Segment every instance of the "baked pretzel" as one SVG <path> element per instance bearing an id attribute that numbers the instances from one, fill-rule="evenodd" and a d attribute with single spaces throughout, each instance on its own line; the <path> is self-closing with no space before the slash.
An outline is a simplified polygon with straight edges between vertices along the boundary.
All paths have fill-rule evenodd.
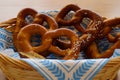
<path id="1" fill-rule="evenodd" d="M 73 26 L 76 26 L 77 28 L 81 26 L 79 24 L 82 22 L 83 18 L 88 18 L 92 20 L 93 21 L 89 24 L 91 25 L 88 25 L 86 30 L 84 32 L 86 33 L 82 34 L 83 35 L 79 37 L 79 41 L 77 42 L 77 46 L 81 47 L 80 48 L 80 52 L 81 51 L 84 49 L 94 41 L 98 35 L 100 30 L 103 26 L 102 27 L 103 21 L 102 17 L 97 14 L 96 13 L 89 10 L 81 9 L 82 10 L 78 10 L 75 14 L 74 17 L 77 17 L 79 21 L 78 23 Z M 78 53 L 74 53 L 72 54 L 71 54 L 65 57 L 64 59 L 77 59 L 78 57 Z M 81 31 L 81 29 L 77 29 L 80 31 Z"/>
<path id="2" fill-rule="evenodd" d="M 40 53 L 38 54 L 45 56 L 43 55 L 47 55 L 42 52 L 46 51 L 49 47 L 51 45 L 47 45 L 49 44 L 45 42 L 49 42 L 49 40 L 44 41 L 46 40 L 43 41 L 42 38 L 47 31 L 47 30 L 44 26 L 37 24 L 30 24 L 28 25 L 24 26 L 26 27 L 21 28 L 21 29 L 18 34 L 17 37 L 17 41 L 18 39 L 17 44 L 17 48 L 18 52 L 31 53 L 35 53 L 33 52 L 38 53 Z M 40 35 L 41 36 L 41 40 L 40 45 L 37 46 L 33 46 L 31 45 L 31 41 L 30 41 L 33 35 L 34 36 L 35 35 Z"/>
<path id="3" fill-rule="evenodd" d="M 46 41 L 47 45 L 51 45 L 48 50 L 51 52 L 52 52 L 60 56 L 66 56 L 72 53 L 73 54 L 75 52 L 79 53 L 79 48 L 80 47 L 76 46 L 76 42 L 78 41 L 78 35 L 73 31 L 69 29 L 63 28 L 58 28 L 60 29 L 56 29 L 52 31 L 49 31 L 46 33 L 45 34 L 43 37 L 43 41 Z M 52 42 L 55 40 L 53 39 L 61 36 L 65 36 L 69 38 L 71 42 L 71 46 L 70 47 L 66 49 L 62 49 L 57 46 L 53 45 L 52 46 Z"/>
<path id="4" fill-rule="evenodd" d="M 68 26 L 72 25 L 77 22 L 77 19 L 74 17 L 73 16 L 70 20 L 66 20 L 64 19 L 67 14 L 71 11 L 74 11 L 75 12 L 80 9 L 77 5 L 71 4 L 68 5 L 63 8 L 62 7 L 62 11 L 61 9 L 58 14 L 57 14 L 55 19 L 58 24 L 59 25 Z"/>
<path id="5" fill-rule="evenodd" d="M 103 39 L 105 36 L 107 38 L 109 42 L 113 43 L 113 45 L 107 50 L 102 53 L 100 53 L 97 47 L 97 45 L 94 41 L 85 51 L 85 52 L 89 59 L 90 58 L 108 58 L 112 56 L 114 51 L 116 48 L 120 48 L 120 33 L 117 33 L 116 37 L 110 34 L 110 32 L 111 32 L 113 28 L 117 27 L 119 26 L 116 26 L 120 24 L 120 18 L 113 18 L 115 19 L 111 19 L 104 21 L 103 26 L 105 27 L 100 31 L 100 35 L 98 35 L 98 39 Z"/>
<path id="6" fill-rule="evenodd" d="M 48 27 L 49 25 L 48 30 L 53 30 L 58 28 L 58 25 L 55 20 L 51 17 L 45 14 L 37 14 L 35 17 L 34 21 L 32 22 L 35 23 L 45 26 L 43 24 L 45 21 L 47 24 Z M 47 28 L 47 27 L 46 26 L 46 28 Z"/>
<path id="7" fill-rule="evenodd" d="M 112 19 L 108 19 L 104 20 L 103 27 L 104 25 L 103 29 L 101 29 L 99 34 L 98 37 L 98 38 L 102 38 L 106 36 L 107 34 L 111 32 L 112 28 L 116 27 L 120 27 L 116 25 L 119 25 L 120 23 L 120 18 L 114 18 Z"/>
<path id="8" fill-rule="evenodd" d="M 79 6 L 72 4 L 70 4 L 66 6 L 59 11 L 55 18 L 55 19 L 59 26 L 60 29 L 62 25 L 63 26 L 70 26 L 74 24 L 77 20 L 73 17 L 70 19 L 66 20 L 65 17 L 68 15 L 66 14 L 70 14 L 68 13 L 72 11 L 75 12 L 80 9 Z M 64 49 L 69 48 L 71 44 L 69 42 L 65 42 L 60 39 L 56 39 L 58 40 L 54 41 L 54 45 L 55 43 L 57 47 L 58 46 Z"/>
<path id="9" fill-rule="evenodd" d="M 46 27 L 49 28 L 46 30 L 53 30 L 58 28 L 58 25 L 55 20 L 51 17 L 45 14 L 37 14 L 35 17 L 34 21 L 33 22 L 33 23 L 37 23 L 38 24 L 43 25 L 44 22 L 49 23 L 46 25 L 50 27 Z M 71 44 L 67 42 L 61 41 L 63 40 L 55 39 L 53 44 L 60 47 L 64 49 L 69 48 Z"/>
<path id="10" fill-rule="evenodd" d="M 99 25 L 101 25 L 103 21 L 102 17 L 95 13 L 95 12 L 88 10 L 84 9 L 80 9 L 82 10 L 77 11 L 75 15 L 75 17 L 78 17 L 79 18 L 79 22 L 75 24 L 74 25 L 75 28 L 79 31 L 83 33 L 88 33 L 92 32 L 96 34 L 98 34 L 98 33 L 102 27 L 99 27 Z M 80 24 L 84 18 L 89 18 L 90 20 L 89 24 L 88 24 L 86 29 L 81 25 Z"/>
<path id="11" fill-rule="evenodd" d="M 99 51 L 97 47 L 97 45 L 94 41 L 86 50 L 87 51 L 85 51 L 88 58 L 108 58 L 112 56 L 115 49 L 120 48 L 120 34 L 116 34 L 118 35 L 115 37 L 114 36 L 114 41 L 115 41 L 113 45 L 108 49 L 105 51 L 101 53 Z M 113 36 L 111 36 L 113 35 L 109 36 L 111 38 L 112 37 L 113 40 Z M 109 38 L 108 39 L 109 42 Z"/>
<path id="12" fill-rule="evenodd" d="M 48 31 L 51 30 L 57 29 L 58 27 L 58 25 L 54 19 L 54 18 L 51 17 L 45 14 L 39 13 L 41 14 L 37 14 L 34 19 L 33 23 L 39 24 L 44 26 Z M 47 56 L 51 53 L 48 51 L 43 52 L 47 55 L 43 55 L 46 56 Z M 47 25 L 43 24 L 46 22 Z M 57 40 L 56 40 L 56 41 L 60 42 Z M 57 44 L 58 44 L 58 43 L 57 42 Z"/>
<path id="13" fill-rule="evenodd" d="M 24 8 L 26 9 L 23 9 L 19 12 L 17 16 L 17 20 L 15 29 L 13 33 L 13 39 L 15 48 L 17 49 L 17 36 L 21 28 L 28 24 L 30 24 L 25 20 L 27 17 L 28 16 L 32 16 L 34 18 L 37 13 L 38 12 L 33 9 L 29 8 Z"/>

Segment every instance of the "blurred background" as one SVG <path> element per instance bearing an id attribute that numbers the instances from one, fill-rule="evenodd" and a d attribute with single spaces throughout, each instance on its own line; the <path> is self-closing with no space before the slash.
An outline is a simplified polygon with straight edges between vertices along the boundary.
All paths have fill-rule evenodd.
<path id="1" fill-rule="evenodd" d="M 61 0 L 0 0 L 0 21 L 4 21 L 11 18 L 16 17 L 17 13 L 22 9 L 28 7 L 33 8 L 39 11 L 48 10 L 58 10 L 62 8 L 66 5 L 71 3 L 76 4 L 79 6 L 79 7 L 88 9 L 96 12 L 103 16 L 110 18 L 117 17 L 119 17 L 120 16 L 119 12 L 120 14 L 120 0 L 63 0 L 65 1 Z"/>

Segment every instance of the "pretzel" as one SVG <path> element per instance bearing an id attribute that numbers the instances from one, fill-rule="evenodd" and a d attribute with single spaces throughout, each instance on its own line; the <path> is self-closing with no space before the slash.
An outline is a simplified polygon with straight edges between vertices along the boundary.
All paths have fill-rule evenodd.
<path id="1" fill-rule="evenodd" d="M 34 18 L 37 13 L 38 12 L 33 9 L 29 8 L 26 8 L 22 10 L 18 13 L 17 18 L 17 20 L 15 29 L 13 33 L 13 37 L 14 45 L 16 48 L 17 50 L 17 36 L 21 28 L 28 24 L 30 24 L 24 19 L 28 16 L 32 16 Z"/>
<path id="2" fill-rule="evenodd" d="M 89 18 L 93 21 L 89 24 L 91 25 L 88 25 L 86 30 L 85 30 L 84 34 L 83 34 L 79 37 L 79 41 L 77 42 L 77 46 L 81 47 L 80 48 L 80 51 L 84 50 L 87 46 L 91 44 L 91 42 L 93 42 L 96 38 L 97 37 L 99 32 L 102 27 L 103 21 L 102 17 L 97 14 L 96 13 L 89 10 L 81 9 L 82 10 L 78 10 L 75 14 L 74 17 L 77 17 L 79 21 L 78 23 L 73 26 L 80 27 L 79 23 L 80 24 L 82 22 L 83 18 Z M 64 59 L 77 59 L 78 57 L 78 53 L 74 53 L 72 54 L 71 54 L 65 57 Z M 81 29 L 77 29 L 80 30 L 81 32 Z"/>
<path id="3" fill-rule="evenodd" d="M 54 19 L 54 18 L 51 17 L 45 14 L 39 13 L 41 14 L 37 14 L 34 19 L 33 23 L 39 24 L 44 26 L 48 31 L 51 30 L 57 29 L 58 27 L 58 25 Z M 47 55 L 43 55 L 46 56 L 51 53 L 48 51 L 43 52 Z M 47 26 L 43 24 L 46 22 Z M 60 42 L 57 40 L 56 40 L 56 41 Z M 56 44 L 58 44 L 57 42 Z"/>
<path id="4" fill-rule="evenodd" d="M 114 51 L 116 48 L 120 48 L 119 44 L 120 46 L 120 33 L 117 34 L 116 37 L 111 35 L 110 33 L 112 29 L 113 28 L 118 27 L 116 26 L 120 24 L 120 18 L 113 18 L 115 19 L 111 19 L 104 21 L 103 25 L 104 24 L 103 26 L 105 27 L 101 30 L 100 34 L 102 35 L 98 35 L 98 39 L 101 39 L 105 37 L 105 35 L 109 42 L 115 43 L 110 47 L 110 48 L 102 53 L 101 54 L 97 48 L 97 45 L 94 41 L 85 51 L 86 53 L 89 58 L 108 58 L 112 56 Z"/>
<path id="5" fill-rule="evenodd" d="M 42 23 L 46 21 L 47 22 L 49 27 L 47 27 L 48 29 L 46 30 L 53 30 L 58 28 L 58 25 L 55 20 L 51 17 L 47 15 L 43 14 L 37 14 L 35 17 L 34 21 L 32 22 L 42 25 L 44 24 Z M 54 41 L 54 45 L 56 45 L 62 48 L 62 49 L 69 48 L 71 44 L 67 42 L 61 41 L 63 40 L 55 39 Z"/>
<path id="6" fill-rule="evenodd" d="M 79 18 L 79 22 L 75 24 L 74 25 L 75 28 L 79 31 L 83 33 L 95 32 L 94 33 L 96 34 L 100 31 L 101 27 L 99 29 L 99 25 L 103 22 L 102 17 L 97 14 L 94 12 L 89 10 L 83 9 L 78 11 L 77 11 L 75 15 L 75 17 L 78 17 Z M 86 29 L 80 25 L 80 24 L 84 18 L 89 18 L 91 20 L 89 24 L 88 24 Z"/>
<path id="7" fill-rule="evenodd" d="M 47 45 L 49 44 L 45 42 L 48 41 L 49 43 L 49 40 L 43 41 L 42 39 L 43 35 L 47 32 L 47 29 L 41 25 L 37 24 L 30 24 L 28 25 L 24 26 L 26 27 L 21 28 L 21 29 L 18 34 L 17 37 L 17 41 L 18 39 L 17 44 L 17 48 L 18 52 L 31 53 L 40 53 L 38 54 L 45 56 L 43 55 L 47 55 L 42 52 L 46 51 L 49 47 L 51 45 Z M 36 46 L 32 46 L 30 41 L 32 36 L 35 35 L 36 35 L 36 34 L 41 36 L 41 41 L 40 45 Z"/>
<path id="8" fill-rule="evenodd" d="M 108 49 L 105 51 L 101 53 L 99 51 L 97 48 L 97 44 L 94 42 L 89 46 L 90 47 L 86 49 L 86 54 L 88 58 L 108 58 L 112 56 L 115 49 L 120 48 L 120 34 L 116 34 L 118 35 L 115 37 L 114 36 L 114 40 L 116 40 L 114 44 Z M 110 35 L 109 37 L 111 37 Z M 112 37 L 113 39 L 113 36 Z M 109 39 L 108 38 L 108 40 L 109 40 Z"/>
<path id="9" fill-rule="evenodd" d="M 66 20 L 64 19 L 65 17 L 68 13 L 68 12 L 73 11 L 75 12 L 80 9 L 77 5 L 71 4 L 68 5 L 63 8 L 61 9 L 63 10 L 60 10 L 56 17 L 55 18 L 55 19 L 58 24 L 59 25 L 63 25 L 68 26 L 72 25 L 77 22 L 77 19 L 74 17 L 73 16 L 70 20 Z"/>
<path id="10" fill-rule="evenodd" d="M 45 14 L 37 14 L 35 17 L 34 21 L 32 22 L 38 24 L 43 25 L 43 22 L 47 22 L 48 26 L 49 26 L 48 29 L 49 30 L 53 30 L 58 28 L 58 25 L 55 20 L 51 17 Z M 47 28 L 47 27 L 46 26 L 46 28 Z"/>
<path id="11" fill-rule="evenodd" d="M 103 24 L 103 29 L 101 29 L 99 34 L 98 37 L 98 38 L 102 38 L 108 34 L 109 33 L 110 33 L 113 27 L 117 27 L 119 26 L 116 26 L 120 24 L 120 18 L 115 18 L 111 19 L 106 19 Z"/>
<path id="12" fill-rule="evenodd" d="M 58 23 L 59 27 L 62 26 L 70 26 L 74 24 L 77 20 L 73 17 L 69 20 L 66 20 L 64 19 L 69 12 L 71 11 L 75 12 L 80 9 L 79 6 L 72 4 L 70 4 L 66 6 L 59 11 L 55 18 L 56 22 Z M 57 39 L 54 44 L 57 44 L 55 45 L 59 46 L 64 49 L 69 48 L 71 44 L 63 41 L 59 39 Z"/>
<path id="13" fill-rule="evenodd" d="M 64 56 L 63 57 L 72 53 L 73 54 L 75 52 L 79 53 L 79 48 L 80 47 L 76 46 L 76 43 L 78 39 L 78 35 L 73 31 L 69 29 L 63 28 L 58 28 L 60 29 L 56 29 L 52 31 L 48 31 L 47 34 L 46 32 L 43 38 L 43 41 L 46 41 L 47 45 L 51 45 L 48 50 L 51 52 L 52 52 L 60 56 Z M 65 49 L 64 50 L 54 45 L 52 45 L 52 42 L 55 40 L 53 39 L 59 37 L 60 36 L 66 36 L 66 37 L 70 38 L 71 44 L 71 46 L 69 48 Z"/>

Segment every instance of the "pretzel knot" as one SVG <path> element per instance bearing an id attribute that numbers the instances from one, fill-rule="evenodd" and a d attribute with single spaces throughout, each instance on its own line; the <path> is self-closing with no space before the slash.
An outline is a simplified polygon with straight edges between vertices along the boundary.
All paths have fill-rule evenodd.
<path id="1" fill-rule="evenodd" d="M 51 17 L 47 15 L 43 14 L 37 14 L 35 17 L 34 22 L 33 20 L 34 23 L 39 24 L 44 26 L 43 22 L 44 23 L 45 21 L 48 27 L 45 27 L 49 30 L 53 30 L 58 28 L 58 25 L 55 20 Z"/>
<path id="2" fill-rule="evenodd" d="M 76 47 L 76 43 L 78 40 L 78 35 L 73 31 L 69 29 L 63 28 L 59 28 L 61 29 L 52 30 L 54 31 L 49 31 L 44 35 L 43 40 L 48 42 L 45 42 L 48 44 L 46 45 L 51 45 L 49 49 L 48 50 L 55 53 L 56 54 L 64 57 L 68 55 L 69 54 L 70 54 L 75 51 L 76 48 L 80 48 L 77 46 Z M 65 36 L 69 38 L 71 42 L 71 46 L 69 48 L 65 49 L 64 50 L 58 47 L 59 46 L 52 45 L 52 43 L 55 37 L 56 38 L 57 38 L 61 36 Z M 78 53 L 80 52 L 78 51 L 77 51 Z"/>
<path id="3" fill-rule="evenodd" d="M 28 24 L 32 23 L 32 22 L 35 16 L 37 13 L 37 11 L 33 9 L 29 8 L 26 8 L 22 10 L 18 13 L 17 18 L 17 20 L 15 28 L 13 34 L 13 39 L 15 48 L 17 49 L 17 36 L 22 27 L 23 27 Z M 33 18 L 33 19 L 29 20 L 26 18 L 30 18 L 29 17 Z"/>
<path id="4" fill-rule="evenodd" d="M 109 41 L 110 38 L 111 40 L 111 36 L 113 41 L 113 37 L 114 39 L 115 42 L 112 42 L 114 44 L 108 49 L 102 53 L 100 53 L 97 47 L 97 44 L 94 42 L 88 47 L 86 51 L 86 56 L 87 54 L 88 58 L 108 58 L 112 56 L 115 49 L 120 48 L 119 44 L 120 46 L 120 34 L 117 34 L 116 37 L 114 37 L 111 35 L 109 34 L 108 40 L 110 43 L 111 41 Z"/>
<path id="5" fill-rule="evenodd" d="M 58 27 L 58 25 L 54 19 L 54 18 L 49 16 L 45 14 L 39 13 L 41 14 L 37 14 L 34 19 L 33 23 L 39 24 L 43 26 L 48 30 L 46 31 L 57 29 Z M 47 49 L 44 53 L 44 56 L 48 56 L 50 53 Z M 59 42 L 59 41 L 58 40 L 58 42 Z"/>
<path id="6" fill-rule="evenodd" d="M 98 37 L 98 38 L 102 38 L 107 35 L 107 34 L 111 32 L 112 28 L 117 27 L 119 26 L 116 26 L 120 24 L 120 18 L 113 18 L 115 19 L 110 19 L 106 20 L 108 19 L 104 20 L 103 25 L 103 29 L 101 29 L 99 34 Z"/>
<path id="7" fill-rule="evenodd" d="M 47 31 L 44 27 L 37 24 L 30 24 L 32 25 L 28 25 L 22 28 L 19 33 L 17 37 L 18 39 L 18 51 L 21 52 L 35 52 L 40 54 L 41 56 L 41 53 L 47 50 L 50 50 L 48 51 L 53 52 L 57 54 L 58 55 L 63 56 L 67 56 L 65 55 L 70 53 L 68 52 L 74 52 L 70 50 L 72 50 L 72 48 L 76 48 L 78 46 L 75 46 L 75 42 L 79 39 L 78 38 L 77 34 L 76 34 L 71 30 L 63 28 L 54 30 Z M 58 37 L 61 36 L 65 36 L 69 37 L 71 42 L 71 46 L 70 49 L 63 50 L 56 46 L 52 45 L 52 41 L 55 40 L 53 39 Z M 30 42 L 31 36 L 34 34 L 38 34 L 40 35 L 42 39 L 41 40 L 41 44 L 38 46 L 32 46 Z"/>
<path id="8" fill-rule="evenodd" d="M 19 33 L 18 34 L 17 38 L 18 42 L 17 40 L 17 46 L 18 52 L 23 52 L 27 53 L 32 52 L 30 53 L 34 52 L 39 53 L 41 55 L 42 52 L 46 51 L 49 47 L 50 45 L 47 44 L 46 41 L 43 41 L 42 38 L 47 31 L 47 29 L 41 25 L 35 24 L 30 24 L 28 25 L 27 25 L 21 29 Z M 34 36 L 35 35 L 39 35 L 41 38 L 41 43 L 39 43 L 43 45 L 33 46 L 31 44 L 31 40 L 32 36 Z M 48 39 L 47 41 L 49 42 Z"/>
<path id="9" fill-rule="evenodd" d="M 102 27 L 103 26 L 101 26 L 103 22 L 102 17 L 97 14 L 96 13 L 89 10 L 83 9 L 82 10 L 78 10 L 74 16 L 78 18 L 79 20 L 80 21 L 75 24 L 74 25 L 77 30 L 83 33 L 87 33 L 98 34 L 98 33 Z M 88 25 L 87 24 L 87 28 L 86 28 L 81 25 L 80 24 L 84 18 L 86 18 L 90 19 L 90 21 Z"/>
<path id="10" fill-rule="evenodd" d="M 105 51 L 101 53 L 99 52 L 96 42 L 94 42 L 88 47 L 86 51 L 85 51 L 87 56 L 89 57 L 87 58 L 108 58 L 112 56 L 114 51 L 116 48 L 120 48 L 119 44 L 120 46 L 120 33 L 117 33 L 116 36 L 111 35 L 110 32 L 111 32 L 113 28 L 118 27 L 116 26 L 120 24 L 120 18 L 114 18 L 116 19 L 112 19 L 104 21 L 103 25 L 104 23 L 104 29 L 103 27 L 102 32 L 99 33 L 102 34 L 98 36 L 98 39 L 101 39 L 105 37 L 107 38 L 109 42 L 113 43 L 113 44 L 110 48 Z"/>
<path id="11" fill-rule="evenodd" d="M 74 23 L 75 29 L 76 27 L 78 31 L 83 32 L 83 33 L 79 38 L 78 43 L 77 41 L 77 46 L 81 47 L 80 48 L 79 51 L 81 51 L 91 44 L 91 42 L 93 42 L 96 38 L 97 37 L 99 32 L 102 27 L 103 22 L 102 17 L 95 13 L 89 10 L 81 9 L 82 10 L 78 10 L 75 14 L 74 16 L 78 18 L 79 22 L 75 24 Z M 82 28 L 83 27 L 79 24 L 82 22 L 83 18 L 88 18 L 92 20 L 92 22 L 90 22 L 90 23 L 87 27 L 86 29 Z M 71 54 L 64 58 L 65 59 L 69 59 L 67 58 L 73 59 L 77 59 L 78 57 L 78 53 L 74 52 L 76 53 Z"/>
<path id="12" fill-rule="evenodd" d="M 68 5 L 63 8 L 62 7 L 62 11 L 61 9 L 60 11 L 57 15 L 55 19 L 58 24 L 58 25 L 62 25 L 69 26 L 75 24 L 77 22 L 77 18 L 76 17 L 72 17 L 70 20 L 66 20 L 64 19 L 69 12 L 71 11 L 75 12 L 80 9 L 79 6 L 72 4 L 70 4 Z"/>

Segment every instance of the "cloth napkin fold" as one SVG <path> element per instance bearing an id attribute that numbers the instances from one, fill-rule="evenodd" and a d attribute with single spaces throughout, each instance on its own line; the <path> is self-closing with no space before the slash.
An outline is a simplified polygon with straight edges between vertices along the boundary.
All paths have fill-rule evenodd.
<path id="1" fill-rule="evenodd" d="M 94 77 L 103 67 L 109 60 L 110 59 L 92 59 L 76 60 L 57 60 L 45 59 L 47 60 L 39 59 L 21 59 L 26 62 L 32 66 L 47 80 L 92 80 Z"/>

